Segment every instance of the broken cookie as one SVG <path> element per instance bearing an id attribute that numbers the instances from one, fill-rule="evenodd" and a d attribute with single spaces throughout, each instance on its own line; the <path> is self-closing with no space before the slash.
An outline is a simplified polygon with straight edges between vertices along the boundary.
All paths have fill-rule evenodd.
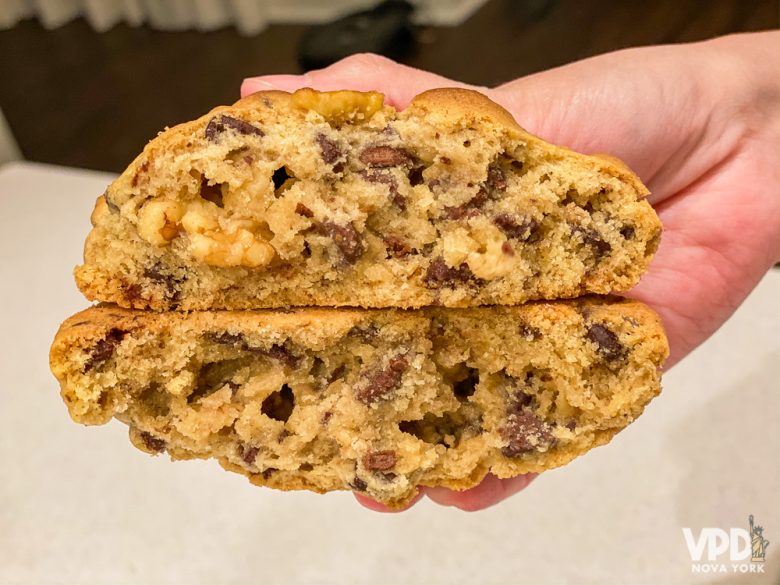
<path id="1" fill-rule="evenodd" d="M 636 418 L 660 389 L 660 367 L 667 354 L 667 343 L 656 314 L 637 301 L 593 297 L 570 301 L 536 302 L 521 306 L 460 309 L 432 308 L 410 311 L 307 308 L 284 311 L 219 311 L 158 313 L 98 306 L 74 315 L 61 326 L 51 350 L 51 364 L 72 419 L 83 424 L 104 424 L 114 417 L 129 426 L 132 443 L 150 454 L 166 453 L 173 459 L 209 458 L 259 484 L 280 489 L 357 490 L 392 507 L 410 502 L 419 486 L 473 487 L 489 472 L 503 478 L 559 466 L 603 443 Z"/>
<path id="2" fill-rule="evenodd" d="M 384 104 L 382 94 L 341 91 L 262 92 L 160 133 L 97 202 L 83 264 L 76 269 L 76 282 L 88 298 L 127 307 L 160 310 L 247 309 L 298 306 L 418 307 L 435 305 L 453 307 L 506 304 L 626 291 L 636 284 L 657 248 L 662 225 L 645 198 L 648 191 L 636 176 L 615 158 L 582 155 L 546 142 L 522 130 L 506 111 L 479 93 L 461 89 L 438 89 L 419 94 L 403 112 Z"/>

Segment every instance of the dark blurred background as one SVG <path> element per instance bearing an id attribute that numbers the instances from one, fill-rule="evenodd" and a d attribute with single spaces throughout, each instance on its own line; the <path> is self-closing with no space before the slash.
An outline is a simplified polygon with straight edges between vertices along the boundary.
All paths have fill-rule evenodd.
<path id="1" fill-rule="evenodd" d="M 273 73 L 297 73 L 316 61 L 320 50 L 325 63 L 334 50 L 328 44 L 334 30 L 304 25 L 273 25 L 255 36 L 242 36 L 232 27 L 210 32 L 165 32 L 145 26 L 116 25 L 107 32 L 96 32 L 84 19 L 77 19 L 53 30 L 45 30 L 37 20 L 28 19 L 0 33 L 0 105 L 23 156 L 30 160 L 108 171 L 121 171 L 152 136 L 165 126 L 196 117 L 216 105 L 235 102 L 243 77 Z M 734 32 L 763 30 L 779 26 L 777 0 L 664 0 L 646 3 L 621 0 L 489 0 L 466 21 L 455 27 L 407 27 L 382 48 L 408 64 L 470 83 L 490 85 L 608 51 L 633 46 L 694 41 Z"/>

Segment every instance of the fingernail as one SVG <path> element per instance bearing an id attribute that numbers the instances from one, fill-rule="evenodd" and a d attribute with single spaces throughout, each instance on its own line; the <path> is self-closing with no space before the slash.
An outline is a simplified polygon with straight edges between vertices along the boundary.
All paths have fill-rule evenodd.
<path id="1" fill-rule="evenodd" d="M 297 89 L 301 86 L 302 80 L 302 76 L 294 75 L 269 75 L 256 78 L 247 78 L 244 83 L 258 90 L 264 90 L 273 89 L 282 90 Z"/>
<path id="2" fill-rule="evenodd" d="M 276 89 L 276 86 L 263 79 L 252 78 L 248 78 L 243 80 L 243 84 L 247 86 L 251 87 L 257 90 L 265 90 Z"/>

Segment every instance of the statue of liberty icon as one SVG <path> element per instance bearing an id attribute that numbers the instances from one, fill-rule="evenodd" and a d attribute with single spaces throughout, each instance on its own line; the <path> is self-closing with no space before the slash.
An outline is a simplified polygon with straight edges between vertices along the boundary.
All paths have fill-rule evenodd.
<path id="1" fill-rule="evenodd" d="M 770 542 L 763 537 L 763 527 L 761 526 L 754 525 L 754 518 L 752 514 L 749 517 L 749 523 L 751 542 L 751 562 L 765 562 L 766 550 Z"/>

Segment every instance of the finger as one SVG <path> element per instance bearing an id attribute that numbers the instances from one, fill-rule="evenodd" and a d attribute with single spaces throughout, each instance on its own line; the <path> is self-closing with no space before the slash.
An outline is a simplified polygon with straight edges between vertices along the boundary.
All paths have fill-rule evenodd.
<path id="1" fill-rule="evenodd" d="M 309 87 L 322 91 L 332 91 L 346 89 L 361 91 L 378 91 L 385 94 L 387 102 L 399 109 L 405 108 L 415 95 L 432 88 L 441 87 L 452 87 L 475 88 L 435 74 L 399 64 L 387 58 L 372 54 L 356 54 L 341 60 L 326 68 L 312 71 L 299 75 L 270 75 L 245 79 L 241 88 L 242 97 L 258 91 L 273 89 L 291 92 L 304 87 Z"/>
<path id="2" fill-rule="evenodd" d="M 426 495 L 432 500 L 440 505 L 456 507 L 465 511 L 474 511 L 481 510 L 496 504 L 522 490 L 528 486 L 537 474 L 531 473 L 505 479 L 500 479 L 489 473 L 478 486 L 464 491 L 456 491 L 438 487 L 426 488 Z"/>
<path id="3" fill-rule="evenodd" d="M 371 510 L 383 513 L 396 513 L 406 511 L 418 502 L 424 495 L 423 491 L 419 491 L 410 502 L 401 508 L 391 508 L 366 496 L 356 493 L 353 494 L 359 503 L 363 506 Z"/>

